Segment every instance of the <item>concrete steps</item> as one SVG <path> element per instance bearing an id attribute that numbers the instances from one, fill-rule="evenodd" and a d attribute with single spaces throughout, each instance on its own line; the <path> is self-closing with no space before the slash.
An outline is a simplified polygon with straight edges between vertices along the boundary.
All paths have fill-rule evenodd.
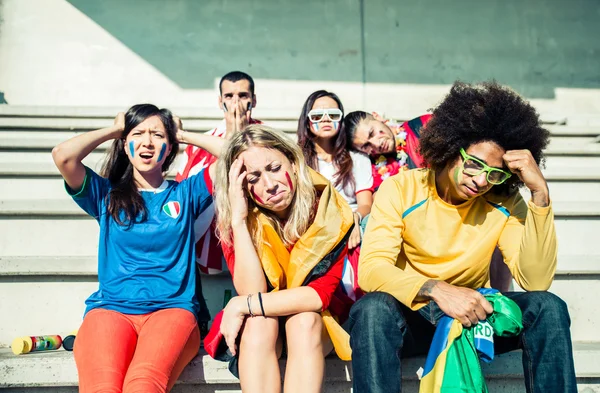
<path id="1" fill-rule="evenodd" d="M 116 113 L 124 108 L 89 108 L 13 107 L 0 104 L 0 253 L 0 315 L 7 316 L 6 323 L 0 323 L 0 347 L 8 346 L 14 337 L 25 335 L 66 334 L 80 325 L 86 298 L 97 289 L 97 263 L 98 225 L 93 219 L 85 215 L 64 191 L 63 182 L 51 159 L 52 147 L 78 133 L 110 125 Z M 563 298 L 568 304 L 572 319 L 572 334 L 575 341 L 575 356 L 580 392 L 600 392 L 600 307 L 590 300 L 600 284 L 600 252 L 594 245 L 600 232 L 600 116 L 570 118 L 547 113 L 543 118 L 552 134 L 545 173 L 551 192 L 559 241 L 559 265 L 555 281 L 550 290 Z M 72 354 L 62 351 L 17 357 L 0 348 L 0 387 L 9 392 L 75 392 L 77 380 Z M 239 385 L 223 364 L 200 355 L 184 373 L 173 392 L 239 392 Z M 486 371 L 490 391 L 524 392 L 519 353 L 511 353 L 498 358 Z M 181 108 L 173 111 L 183 118 L 185 129 L 202 132 L 213 127 L 223 119 L 220 110 L 211 108 L 204 110 Z M 233 289 L 229 273 L 213 276 L 203 276 L 204 293 L 213 316 L 222 307 L 225 289 Z M 325 392 L 350 392 L 352 374 L 347 364 L 328 358 Z M 294 140 L 299 110 L 255 110 L 256 117 L 286 132 Z M 424 364 L 422 358 L 405 360 L 405 391 L 418 391 L 414 371 Z M 111 143 L 104 143 L 83 162 L 98 172 L 106 149 Z M 412 118 L 414 114 L 391 114 L 396 119 Z M 168 176 L 173 177 L 178 167 L 176 162 Z"/>
<path id="2" fill-rule="evenodd" d="M 0 177 L 17 177 L 34 176 L 38 177 L 59 176 L 58 170 L 54 164 L 50 153 L 30 151 L 26 152 L 20 151 L 5 151 L 0 154 Z M 575 180 L 600 181 L 600 152 L 599 154 L 578 156 L 572 155 L 563 155 L 549 156 L 546 163 L 546 167 L 543 171 L 548 180 Z M 100 171 L 104 158 L 104 152 L 96 151 L 89 155 L 83 160 L 84 164 L 95 170 Z M 169 173 L 174 176 L 179 165 L 177 159 Z"/>
<path id="3" fill-rule="evenodd" d="M 77 212 L 71 216 L 61 216 L 54 215 L 51 221 L 48 216 L 38 215 L 6 216 L 0 219 L 0 230 L 3 234 L 3 238 L 0 244 L 0 256 L 17 255 L 35 256 L 52 255 L 89 255 L 91 250 L 96 250 L 98 226 L 94 220 Z M 558 216 L 556 222 L 557 233 L 561 251 L 566 254 L 576 254 L 597 255 L 599 251 L 589 247 L 597 241 L 599 225 L 598 216 L 595 212 L 593 216 Z"/>
<path id="4" fill-rule="evenodd" d="M 0 324 L 0 347 L 9 345 L 13 338 L 23 335 L 52 334 L 65 334 L 79 327 L 85 306 L 84 300 L 98 288 L 97 279 L 97 264 L 96 255 L 62 255 L 0 256 L 0 298 L 12 300 L 0 303 L 0 315 L 14 315 L 10 324 Z M 565 300 L 568 304 L 572 322 L 572 335 L 574 340 L 581 342 L 600 342 L 597 326 L 600 326 L 600 306 L 589 301 L 590 294 L 597 292 L 600 275 L 600 254 L 568 254 L 560 253 L 559 264 L 555 280 L 550 290 Z M 235 294 L 229 274 L 225 272 L 219 275 L 202 275 L 203 287 L 208 306 L 213 316 L 223 307 L 224 291 L 228 289 Z M 94 248 L 97 243 L 97 238 L 93 238 Z M 48 252 L 58 249 L 49 247 Z"/>
<path id="5" fill-rule="evenodd" d="M 77 372 L 72 353 L 61 350 L 56 351 L 15 356 L 7 350 L 0 350 L 0 374 L 5 374 L 5 379 L 0 382 L 0 388 L 7 388 L 6 393 L 34 389 L 39 392 L 68 393 L 77 391 Z M 184 370 L 174 389 L 174 393 L 203 392 L 240 392 L 239 381 L 229 373 L 225 363 L 216 361 L 202 353 Z M 497 356 L 491 364 L 482 365 L 490 391 L 525 392 L 520 357 L 520 351 Z M 575 366 L 578 371 L 578 390 L 583 393 L 600 392 L 600 345 L 596 343 L 577 343 L 574 347 Z M 326 373 L 324 392 L 329 393 L 351 392 L 352 369 L 349 363 L 330 357 L 326 361 Z M 425 357 L 403 359 L 402 366 L 404 371 L 403 382 L 403 392 L 414 393 L 418 392 L 418 383 L 415 372 L 424 365 Z M 281 361 L 282 371 L 285 363 Z"/>
<path id="6" fill-rule="evenodd" d="M 20 216 L 18 217 L 29 216 L 35 217 L 42 216 L 56 217 L 77 216 L 87 216 L 87 214 L 73 202 L 71 198 L 65 193 L 65 197 L 37 199 L 4 199 L 0 200 L 0 216 Z M 553 205 L 556 215 L 560 217 L 600 217 L 600 201 L 559 201 L 553 200 Z"/>

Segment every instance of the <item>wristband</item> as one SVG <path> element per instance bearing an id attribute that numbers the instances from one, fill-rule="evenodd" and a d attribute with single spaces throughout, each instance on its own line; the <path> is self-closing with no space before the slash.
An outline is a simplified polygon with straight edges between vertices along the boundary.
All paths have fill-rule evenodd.
<path id="1" fill-rule="evenodd" d="M 258 296 L 259 304 L 263 317 L 266 318 L 266 317 L 263 305 L 261 293 L 259 292 L 258 291 Z"/>
<path id="2" fill-rule="evenodd" d="M 252 294 L 249 294 L 247 298 L 248 309 L 249 313 L 250 316 L 253 317 L 255 316 L 252 311 L 251 306 L 251 302 Z"/>

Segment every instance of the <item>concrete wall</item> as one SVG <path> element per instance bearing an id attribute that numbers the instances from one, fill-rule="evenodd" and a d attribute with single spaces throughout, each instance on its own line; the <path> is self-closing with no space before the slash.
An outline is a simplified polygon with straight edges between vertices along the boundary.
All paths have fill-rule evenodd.
<path id="1" fill-rule="evenodd" d="M 245 70 L 261 81 L 257 88 L 264 106 L 298 107 L 307 94 L 320 86 L 337 90 L 350 108 L 367 106 L 371 109 L 388 108 L 401 92 L 404 102 L 418 101 L 421 93 L 427 96 L 415 109 L 424 109 L 434 103 L 452 81 L 458 78 L 469 81 L 495 78 L 532 98 L 555 99 L 557 88 L 600 89 L 600 22 L 600 3 L 596 0 L 427 0 L 201 0 L 0 0 L 0 93 L 9 104 L 30 105 L 80 105 L 123 106 L 142 101 L 151 101 L 161 105 L 195 107 L 215 105 L 215 79 L 231 69 Z M 406 94 L 417 96 L 407 101 Z"/>

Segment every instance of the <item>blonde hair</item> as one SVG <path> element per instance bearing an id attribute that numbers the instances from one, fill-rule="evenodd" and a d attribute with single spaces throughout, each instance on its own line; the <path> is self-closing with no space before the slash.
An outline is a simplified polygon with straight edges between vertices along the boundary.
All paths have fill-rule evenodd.
<path id="1" fill-rule="evenodd" d="M 281 132 L 263 125 L 250 125 L 240 132 L 234 134 L 217 162 L 217 174 L 214 182 L 217 220 L 217 232 L 220 239 L 224 244 L 232 245 L 232 232 L 231 228 L 232 216 L 232 210 L 229 198 L 229 172 L 234 160 L 242 153 L 252 147 L 259 147 L 280 151 L 296 168 L 297 183 L 290 207 L 289 217 L 283 226 L 274 212 L 259 206 L 246 194 L 248 206 L 248 216 L 247 223 L 254 245 L 258 251 L 262 246 L 262 226 L 258 220 L 261 213 L 266 217 L 286 246 L 292 246 L 305 232 L 312 222 L 315 199 L 315 192 L 311 177 L 300 147 Z"/>

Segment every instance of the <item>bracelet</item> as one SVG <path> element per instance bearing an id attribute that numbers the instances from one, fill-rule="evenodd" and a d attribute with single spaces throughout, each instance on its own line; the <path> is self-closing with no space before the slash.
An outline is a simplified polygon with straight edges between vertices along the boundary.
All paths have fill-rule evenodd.
<path id="1" fill-rule="evenodd" d="M 261 293 L 259 292 L 258 291 L 258 296 L 259 304 L 263 317 L 266 318 L 266 317 L 263 305 Z"/>
<path id="2" fill-rule="evenodd" d="M 252 294 L 249 294 L 247 298 L 248 309 L 249 313 L 250 316 L 253 317 L 255 316 L 252 311 L 251 306 L 251 302 Z"/>
<path id="3" fill-rule="evenodd" d="M 360 224 L 363 218 L 361 214 L 357 211 L 355 211 L 354 214 L 358 215 L 359 219 L 358 222 L 359 220 L 359 224 Z"/>

